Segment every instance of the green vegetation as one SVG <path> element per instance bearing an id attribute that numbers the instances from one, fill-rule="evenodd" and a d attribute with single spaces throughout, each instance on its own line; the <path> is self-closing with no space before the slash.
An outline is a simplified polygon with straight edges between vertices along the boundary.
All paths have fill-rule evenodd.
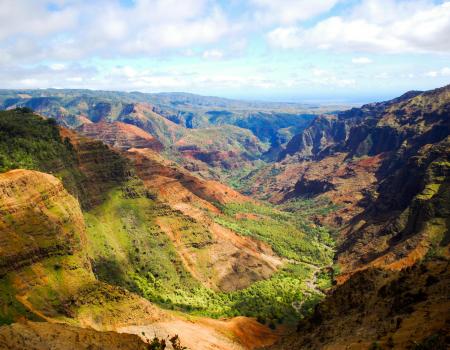
<path id="1" fill-rule="evenodd" d="M 150 300 L 164 304 L 168 302 L 166 296 L 182 288 L 187 291 L 192 291 L 200 285 L 184 268 L 176 250 L 168 237 L 155 222 L 157 216 L 172 217 L 180 216 L 180 220 L 182 220 L 181 214 L 172 210 L 163 204 L 144 196 L 136 198 L 127 198 L 119 188 L 110 193 L 109 197 L 104 203 L 93 210 L 85 214 L 89 242 L 88 247 L 89 253 L 93 260 L 94 271 L 99 279 L 114 284 L 122 286 L 132 291 L 139 292 L 143 290 L 143 285 L 147 285 L 146 292 L 147 296 Z"/>
<path id="2" fill-rule="evenodd" d="M 72 194 L 79 198 L 83 190 L 79 187 L 85 177 L 77 167 L 78 162 L 75 150 L 69 140 L 61 138 L 58 127 L 54 119 L 45 119 L 33 113 L 27 106 L 13 110 L 7 111 L 0 111 L 0 173 L 19 168 L 34 170 L 50 173 L 62 180 L 66 189 Z"/>
<path id="3" fill-rule="evenodd" d="M 427 200 L 431 199 L 434 195 L 438 193 L 441 185 L 440 183 L 430 183 L 432 184 L 427 184 L 422 193 L 418 194 L 416 198 L 419 199 L 423 200 Z"/>
<path id="4" fill-rule="evenodd" d="M 311 277 L 309 267 L 302 265 L 289 265 L 269 279 L 257 282 L 245 289 L 228 293 L 216 292 L 201 286 L 196 289 L 189 291 L 181 285 L 179 290 L 172 292 L 166 291 L 165 303 L 160 303 L 161 306 L 198 315 L 213 317 L 231 317 L 241 315 L 256 317 L 261 323 L 281 323 L 285 322 L 294 323 L 298 320 L 298 314 L 294 308 L 293 304 L 303 305 L 300 311 L 303 316 L 310 313 L 314 304 L 320 299 L 319 295 L 310 292 L 304 282 Z M 139 293 L 151 301 L 158 301 L 154 294 L 158 286 L 144 277 L 134 275 Z"/>
<path id="5" fill-rule="evenodd" d="M 24 316 L 31 320 L 36 321 L 42 320 L 33 313 L 28 311 L 23 304 L 18 301 L 16 297 L 16 291 L 13 285 L 13 281 L 11 279 L 8 275 L 0 279 L 0 325 L 9 324 L 13 323 L 15 320 L 21 316 Z"/>
<path id="6" fill-rule="evenodd" d="M 230 169 L 232 170 L 224 169 L 221 172 L 222 176 L 227 185 L 245 194 L 247 189 L 249 188 L 252 181 L 251 175 L 257 172 L 264 167 L 267 163 L 262 160 L 257 160 L 250 162 L 242 163 L 242 165 L 236 169 Z"/>
<path id="7" fill-rule="evenodd" d="M 325 198 L 313 199 L 303 199 L 296 198 L 285 202 L 281 205 L 278 206 L 279 209 L 293 213 L 296 213 L 301 216 L 306 220 L 311 217 L 316 215 L 323 216 L 327 215 L 330 213 L 339 209 L 338 205 L 334 204 L 329 200 Z"/>
<path id="8" fill-rule="evenodd" d="M 242 235 L 249 236 L 265 242 L 272 246 L 275 252 L 281 256 L 297 261 L 301 261 L 320 266 L 330 263 L 333 253 L 331 248 L 333 241 L 327 229 L 314 225 L 297 212 L 291 212 L 283 211 L 268 205 L 261 205 L 248 202 L 248 203 L 237 204 L 233 203 L 221 207 L 222 211 L 224 215 L 216 215 L 214 218 L 217 223 L 229 228 Z"/>
<path id="9" fill-rule="evenodd" d="M 30 113 L 29 109 L 21 108 L 10 111 L 0 111 L 0 172 L 4 172 L 11 169 L 22 168 L 45 171 L 47 172 L 56 171 L 72 165 L 75 160 L 75 154 L 70 143 L 66 140 L 61 139 L 58 128 L 54 119 L 44 119 L 41 117 Z"/>
<path id="10" fill-rule="evenodd" d="M 126 195 L 130 191 L 117 189 L 110 192 L 107 200 L 101 205 L 85 214 L 89 244 L 89 254 L 92 260 L 95 273 L 100 280 L 127 288 L 166 308 L 212 317 L 230 317 L 240 315 L 252 316 L 268 324 L 277 324 L 283 322 L 294 322 L 299 316 L 293 305 L 301 305 L 300 313 L 307 314 L 320 297 L 317 293 L 310 291 L 306 281 L 311 279 L 317 268 L 311 265 L 323 266 L 330 263 L 332 251 L 321 242 L 331 243 L 331 239 L 324 229 L 311 227 L 294 215 L 268 206 L 252 204 L 231 204 L 222 208 L 225 213 L 214 218 L 218 221 L 234 228 L 238 233 L 251 235 L 266 241 L 283 256 L 289 257 L 292 261 L 269 279 L 257 282 L 245 289 L 228 293 L 216 292 L 201 285 L 185 268 L 176 249 L 166 233 L 161 230 L 160 225 L 168 225 L 173 230 L 178 232 L 183 245 L 190 246 L 201 251 L 212 239 L 208 230 L 198 222 L 167 206 L 148 194 L 130 198 Z M 247 219 L 233 219 L 237 213 L 259 215 L 257 220 Z M 323 289 L 330 284 L 325 274 L 320 283 Z M 311 228 L 308 233 L 300 232 L 300 225 Z M 135 182 L 136 193 L 144 193 Z M 256 234 L 252 234 L 254 227 Z"/>

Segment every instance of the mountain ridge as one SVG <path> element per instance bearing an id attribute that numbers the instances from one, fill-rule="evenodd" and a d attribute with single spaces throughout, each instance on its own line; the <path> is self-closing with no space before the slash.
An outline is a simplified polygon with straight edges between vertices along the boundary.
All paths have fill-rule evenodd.
<path id="1" fill-rule="evenodd" d="M 3 228 L 27 241 L 30 234 L 37 234 L 35 242 L 44 246 L 18 245 L 0 253 L 3 269 L 0 292 L 5 301 L 0 309 L 0 319 L 10 323 L 24 317 L 52 322 L 56 320 L 82 327 L 139 334 L 148 343 L 143 333 L 180 334 L 181 342 L 191 347 L 228 349 L 271 346 L 275 349 L 392 348 L 412 348 L 418 344 L 443 344 L 448 323 L 448 276 L 450 208 L 450 86 L 426 92 L 411 91 L 393 100 L 371 104 L 343 112 L 320 115 L 300 127 L 299 133 L 264 161 L 264 151 L 274 150 L 271 137 L 280 131 L 269 124 L 268 144 L 260 143 L 264 130 L 253 130 L 253 116 L 247 130 L 232 125 L 190 128 L 180 122 L 201 123 L 204 115 L 199 111 L 196 122 L 184 113 L 176 123 L 150 104 L 125 101 L 104 102 L 77 119 L 84 124 L 74 131 L 57 125 L 52 119 L 41 118 L 23 107 L 0 113 L 0 178 L 15 180 L 0 187 L 0 210 L 8 213 Z M 241 193 L 217 181 L 234 168 L 242 172 L 225 175 L 239 185 Z M 50 236 L 53 231 L 78 235 L 80 244 Z M 23 201 L 28 192 L 12 190 L 17 186 L 29 186 L 39 193 Z M 225 110 L 215 110 L 214 118 L 221 119 Z M 261 113 L 254 117 L 263 121 L 271 116 Z M 79 213 L 72 217 L 63 213 L 71 209 Z M 30 181 L 13 177 L 22 174 Z M 14 332 L 15 326 L 0 331 Z M 84 100 L 76 100 L 79 109 Z M 29 224 L 39 229 L 30 231 Z"/>

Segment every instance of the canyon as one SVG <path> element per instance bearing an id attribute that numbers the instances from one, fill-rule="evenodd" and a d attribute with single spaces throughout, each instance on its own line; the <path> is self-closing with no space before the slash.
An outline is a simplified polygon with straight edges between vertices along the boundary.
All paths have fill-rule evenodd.
<path id="1" fill-rule="evenodd" d="M 450 172 L 450 86 L 424 92 L 412 91 L 390 101 L 369 104 L 356 108 L 320 108 L 310 105 L 245 102 L 186 94 L 148 94 L 77 90 L 4 90 L 0 99 L 0 169 L 0 326 L 0 347 L 15 349 L 25 345 L 39 349 L 62 348 L 160 349 L 153 342 L 178 335 L 182 346 L 192 349 L 444 349 L 449 342 Z"/>

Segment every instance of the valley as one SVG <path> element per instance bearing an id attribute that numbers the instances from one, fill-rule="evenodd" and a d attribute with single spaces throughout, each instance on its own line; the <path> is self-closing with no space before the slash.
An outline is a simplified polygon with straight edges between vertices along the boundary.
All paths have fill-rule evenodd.
<path id="1" fill-rule="evenodd" d="M 240 101 L 178 93 L 147 94 L 83 90 L 2 90 L 0 94 L 0 313 L 0 347 L 22 342 L 43 350 L 48 343 L 65 350 L 77 345 L 98 348 L 160 349 L 158 342 L 178 334 L 181 344 L 192 350 L 205 349 L 441 349 L 449 340 L 450 176 L 450 85 L 429 92 L 412 91 L 390 101 L 369 104 L 358 108 Z"/>

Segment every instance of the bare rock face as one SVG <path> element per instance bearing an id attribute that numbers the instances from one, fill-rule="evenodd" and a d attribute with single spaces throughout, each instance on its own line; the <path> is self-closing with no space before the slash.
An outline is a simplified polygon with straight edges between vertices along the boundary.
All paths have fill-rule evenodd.
<path id="1" fill-rule="evenodd" d="M 349 126 L 354 122 L 347 120 L 344 121 L 335 116 L 329 115 L 331 116 L 320 116 L 315 119 L 312 124 L 301 133 L 294 136 L 288 143 L 285 150 L 279 154 L 279 161 L 287 157 L 287 156 L 296 154 L 306 159 L 311 159 L 315 158 L 328 147 L 331 147 L 344 140 L 348 137 Z"/>
<path id="2" fill-rule="evenodd" d="M 27 349 L 44 350 L 52 349 L 67 350 L 77 349 L 84 350 L 118 349 L 125 350 L 144 350 L 148 349 L 148 344 L 144 343 L 137 335 L 116 333 L 117 332 L 101 332 L 91 329 L 87 329 L 61 324 L 42 322 L 27 322 L 25 323 L 17 323 L 7 326 L 0 327 L 0 348 L 4 349 L 17 350 Z"/>
<path id="3" fill-rule="evenodd" d="M 450 136 L 435 145 L 425 145 L 413 156 L 408 159 L 407 166 L 399 169 L 381 183 L 378 187 L 378 194 L 361 214 L 350 221 L 348 225 L 344 227 L 341 233 L 342 243 L 337 253 L 338 260 L 348 273 L 367 266 L 385 267 L 399 269 L 409 266 L 421 259 L 431 250 L 440 249 L 444 255 L 449 256 L 450 180 Z"/>
<path id="4" fill-rule="evenodd" d="M 84 239 L 84 221 L 78 201 L 67 192 L 60 181 L 51 175 L 34 171 L 24 170 L 14 170 L 0 174 L 0 277 L 6 273 L 48 257 L 69 254 L 79 250 Z"/>
<path id="5" fill-rule="evenodd" d="M 133 148 L 148 148 L 156 151 L 160 151 L 163 149 L 163 145 L 154 137 L 138 127 L 133 125 L 120 122 L 105 122 L 104 121 L 97 123 L 88 123 L 84 124 L 77 129 L 77 132 L 87 137 L 99 140 L 117 149 L 124 151 Z"/>

